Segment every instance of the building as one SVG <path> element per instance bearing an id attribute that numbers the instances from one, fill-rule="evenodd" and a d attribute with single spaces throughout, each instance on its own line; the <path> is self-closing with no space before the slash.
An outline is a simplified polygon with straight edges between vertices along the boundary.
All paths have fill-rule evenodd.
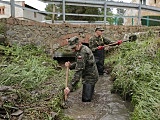
<path id="1" fill-rule="evenodd" d="M 15 6 L 15 18 L 18 18 L 24 20 L 24 19 L 27 20 L 31 20 L 38 21 L 40 22 L 45 20 L 45 18 L 46 14 L 42 13 L 36 12 L 38 9 L 35 8 L 26 4 L 25 5 L 25 1 L 15 1 L 15 4 L 23 7 L 28 8 L 26 9 L 28 10 L 24 9 L 20 7 Z M 10 5 L 3 3 L 0 2 L 0 18 L 9 18 L 11 15 L 11 9 Z M 8 0 L 3 0 L 6 1 Z M 27 9 L 32 9 L 30 10 Z M 35 9 L 36 11 L 34 11 Z"/>
<path id="2" fill-rule="evenodd" d="M 135 3 L 145 5 L 157 7 L 160 7 L 160 0 L 132 0 L 131 4 L 132 3 Z M 124 25 L 138 25 L 138 18 L 125 18 L 124 21 Z M 144 16 L 160 16 L 160 13 L 156 12 L 142 10 L 141 13 L 142 18 Z M 127 9 L 124 15 L 125 16 L 138 16 L 138 10 L 132 9 Z"/>

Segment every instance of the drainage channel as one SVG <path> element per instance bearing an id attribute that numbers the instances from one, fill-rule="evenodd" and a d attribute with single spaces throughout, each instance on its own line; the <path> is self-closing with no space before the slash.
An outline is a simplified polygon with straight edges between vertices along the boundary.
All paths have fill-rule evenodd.
<path id="1" fill-rule="evenodd" d="M 129 120 L 130 114 L 132 108 L 129 102 L 123 100 L 119 95 L 111 93 L 111 90 L 113 82 L 111 81 L 110 80 L 110 76 L 106 74 L 102 76 L 100 76 L 99 80 L 96 84 L 95 89 L 95 91 L 92 102 L 86 102 L 86 103 L 81 101 L 82 89 L 82 88 L 79 89 L 74 92 L 71 93 L 68 98 L 68 104 L 69 108 L 64 110 L 65 115 L 66 115 L 74 119 L 75 120 Z"/>
<path id="2" fill-rule="evenodd" d="M 96 83 L 95 90 L 92 102 L 86 102 L 86 103 L 81 101 L 82 92 L 82 88 L 80 88 L 74 92 L 71 93 L 68 98 L 67 103 L 69 107 L 67 108 L 69 109 L 64 109 L 64 111 L 65 115 L 70 117 L 74 119 L 75 120 L 129 120 L 130 114 L 132 110 L 132 108 L 129 102 L 125 101 L 117 94 L 115 94 L 111 93 L 111 89 L 113 84 L 113 81 L 110 80 L 110 75 L 106 74 L 102 75 L 104 76 L 100 76 L 98 82 Z M 62 55 L 61 53 L 61 56 L 54 57 L 55 61 L 56 59 L 60 65 L 64 67 L 64 63 L 67 61 L 69 61 L 73 62 L 75 58 L 74 55 Z"/>

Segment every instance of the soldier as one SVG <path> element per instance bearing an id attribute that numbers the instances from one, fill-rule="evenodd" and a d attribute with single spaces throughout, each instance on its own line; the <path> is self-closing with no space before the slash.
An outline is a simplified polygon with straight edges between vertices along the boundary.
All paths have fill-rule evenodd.
<path id="1" fill-rule="evenodd" d="M 104 29 L 103 29 L 99 27 L 98 26 L 95 30 L 95 32 L 94 36 L 91 37 L 89 41 L 89 46 L 93 53 L 95 58 L 98 71 L 99 75 L 103 75 L 104 73 L 104 66 L 105 52 L 104 45 L 112 44 L 113 46 L 116 45 L 120 45 L 122 42 L 122 40 L 118 40 L 117 42 L 113 42 L 107 38 L 106 38 L 102 36 Z"/>
<path id="2" fill-rule="evenodd" d="M 83 45 L 82 44 L 79 40 L 79 38 L 75 36 L 76 37 L 73 37 L 68 40 L 68 44 L 71 49 L 76 52 L 75 62 L 71 64 L 70 62 L 65 62 L 65 66 L 67 67 L 68 66 L 70 70 L 75 69 L 75 73 L 72 80 L 71 81 L 67 88 L 64 89 L 64 94 L 67 95 L 68 95 L 70 91 L 73 91 L 73 89 L 77 84 L 80 80 L 82 78 L 83 89 L 82 94 L 82 101 L 85 102 L 91 102 L 92 96 L 94 92 L 95 83 L 98 81 L 98 76 L 99 78 L 97 67 L 96 65 L 94 56 L 92 52 L 87 46 Z"/>

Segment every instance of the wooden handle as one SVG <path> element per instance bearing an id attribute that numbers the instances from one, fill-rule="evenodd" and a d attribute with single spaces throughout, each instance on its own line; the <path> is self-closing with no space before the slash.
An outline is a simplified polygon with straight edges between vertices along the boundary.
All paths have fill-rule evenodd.
<path id="1" fill-rule="evenodd" d="M 68 81 L 69 71 L 69 67 L 66 67 L 66 77 L 65 84 L 65 88 L 69 87 L 68 86 Z M 67 100 L 67 95 L 65 93 L 65 100 Z"/>
<path id="2" fill-rule="evenodd" d="M 66 67 L 66 76 L 65 87 L 68 87 L 68 79 L 69 71 L 69 67 Z"/>
<path id="3" fill-rule="evenodd" d="M 124 42 L 129 42 L 127 41 L 132 42 L 137 40 L 137 36 L 136 35 L 133 35 L 129 36 L 129 39 L 121 41 Z M 111 44 L 105 45 L 105 47 L 108 46 L 113 46 L 118 45 L 117 42 Z"/>

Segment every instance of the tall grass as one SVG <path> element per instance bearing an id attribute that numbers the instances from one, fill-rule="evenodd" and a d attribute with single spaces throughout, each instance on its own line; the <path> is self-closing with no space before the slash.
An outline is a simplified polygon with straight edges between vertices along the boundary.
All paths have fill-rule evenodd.
<path id="1" fill-rule="evenodd" d="M 43 50 L 35 47 L 33 46 L 24 46 L 22 47 L 18 46 L 14 46 L 4 50 L 5 55 L 7 55 L 8 56 L 4 57 L 1 63 L 7 65 L 7 67 L 1 67 L 0 73 L 1 77 L 0 81 L 0 85 L 18 85 L 25 88 L 25 89 L 29 90 L 37 88 L 43 82 L 48 78 L 54 75 L 56 72 L 55 68 L 58 65 L 56 61 L 51 60 L 47 59 L 47 56 L 45 55 Z M 43 62 L 47 62 L 48 66 L 43 65 Z M 5 62 L 8 61 L 10 62 Z"/>
<path id="2" fill-rule="evenodd" d="M 116 63 L 118 64 L 114 64 L 114 68 L 112 72 L 112 76 L 116 76 L 116 80 L 114 81 L 113 88 L 112 90 L 117 92 L 120 93 L 126 100 L 129 96 L 131 99 L 131 101 L 134 107 L 134 111 L 133 111 L 131 119 L 134 120 L 160 120 L 160 39 L 158 39 L 153 37 L 149 37 L 139 41 L 133 42 L 129 42 L 122 45 L 116 52 L 114 51 L 115 55 L 110 55 L 110 58 L 107 58 L 106 63 Z"/>
<path id="3" fill-rule="evenodd" d="M 55 112 L 57 113 L 57 117 L 62 119 L 66 119 L 66 117 L 62 114 L 61 105 L 62 100 L 63 96 L 62 92 L 62 88 L 64 88 L 65 78 L 65 70 L 60 67 L 56 61 L 46 54 L 43 48 L 40 48 L 33 45 L 26 45 L 24 46 L 14 45 L 11 47 L 4 46 L 0 45 L 0 53 L 2 53 L 0 56 L 0 86 L 11 86 L 14 90 L 9 93 L 7 93 L 7 95 L 11 94 L 16 94 L 16 97 L 18 94 L 18 99 L 15 100 L 17 101 L 12 100 L 4 103 L 12 107 L 15 107 L 13 106 L 19 107 L 20 104 L 20 108 L 23 109 L 24 114 L 23 118 L 26 119 L 39 119 L 43 120 L 46 119 L 53 119 L 50 114 L 51 112 Z M 6 93 L 1 93 L 2 96 L 6 96 Z"/>

